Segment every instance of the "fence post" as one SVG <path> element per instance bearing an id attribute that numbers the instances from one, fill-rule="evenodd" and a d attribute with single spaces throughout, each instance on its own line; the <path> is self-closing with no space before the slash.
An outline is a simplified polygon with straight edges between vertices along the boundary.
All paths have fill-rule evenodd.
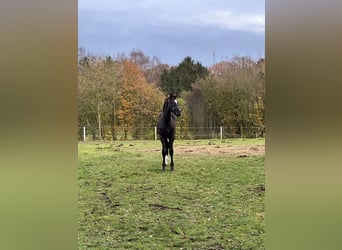
<path id="1" fill-rule="evenodd" d="M 155 126 L 154 128 L 155 140 L 156 142 L 157 138 L 157 127 Z"/>
<path id="2" fill-rule="evenodd" d="M 86 129 L 84 125 L 83 128 L 83 141 L 86 141 Z"/>
<path id="3" fill-rule="evenodd" d="M 221 125 L 220 127 L 220 138 L 222 141 L 223 137 L 223 129 Z"/>

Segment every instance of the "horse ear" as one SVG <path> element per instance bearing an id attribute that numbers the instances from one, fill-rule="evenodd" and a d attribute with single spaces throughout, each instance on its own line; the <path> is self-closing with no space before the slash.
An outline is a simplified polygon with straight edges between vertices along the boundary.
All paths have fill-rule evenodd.
<path id="1" fill-rule="evenodd" d="M 172 98 L 176 99 L 177 97 L 177 95 L 173 93 L 171 93 L 169 94 L 170 98 Z"/>

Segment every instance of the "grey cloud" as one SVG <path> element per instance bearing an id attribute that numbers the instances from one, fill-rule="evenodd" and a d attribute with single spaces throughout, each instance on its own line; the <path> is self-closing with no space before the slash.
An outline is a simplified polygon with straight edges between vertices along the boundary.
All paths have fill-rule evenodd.
<path id="1" fill-rule="evenodd" d="M 222 60 L 235 54 L 259 57 L 264 55 L 264 31 L 254 32 L 249 31 L 250 27 L 261 27 L 251 21 L 252 24 L 245 25 L 242 21 L 236 23 L 242 27 L 234 29 L 228 25 L 235 22 L 225 22 L 225 13 L 234 10 L 238 11 L 238 7 L 222 3 L 227 1 L 211 1 L 210 7 L 203 5 L 209 1 L 185 2 L 171 9 L 173 1 L 168 1 L 154 5 L 155 1 L 142 1 L 128 9 L 128 3 L 121 5 L 123 1 L 112 1 L 120 5 L 111 5 L 104 9 L 98 8 L 92 9 L 90 5 L 82 10 L 82 4 L 85 0 L 80 0 L 79 25 L 79 46 L 83 46 L 91 52 L 102 55 L 110 55 L 114 56 L 118 53 L 127 53 L 134 48 L 142 49 L 147 55 L 159 57 L 163 63 L 178 64 L 185 56 L 189 55 L 194 59 L 208 65 L 212 64 L 214 51 L 216 56 L 216 61 Z M 223 12 L 220 20 L 215 20 L 215 10 L 220 8 Z M 246 15 L 253 12 L 256 8 L 249 7 Z M 193 9 L 189 10 L 188 4 L 194 3 Z M 243 18 L 243 14 L 234 14 L 232 18 L 239 16 Z M 101 5 L 104 1 L 95 2 Z M 207 10 L 208 16 L 204 15 Z"/>

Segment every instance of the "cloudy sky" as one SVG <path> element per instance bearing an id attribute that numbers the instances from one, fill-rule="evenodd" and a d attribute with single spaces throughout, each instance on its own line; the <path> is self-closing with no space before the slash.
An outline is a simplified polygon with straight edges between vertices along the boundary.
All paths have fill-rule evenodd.
<path id="1" fill-rule="evenodd" d="M 207 66 L 212 65 L 214 61 L 227 60 L 236 55 L 243 56 L 249 56 L 256 59 L 264 56 L 265 50 L 265 0 L 259 0 L 95 0 L 78 0 L 78 47 L 83 47 L 92 54 L 115 57 L 119 53 L 125 53 L 127 56 L 132 49 L 139 49 L 149 56 L 157 56 L 162 62 L 171 65 L 176 65 L 182 61 L 185 56 L 189 56 Z"/>

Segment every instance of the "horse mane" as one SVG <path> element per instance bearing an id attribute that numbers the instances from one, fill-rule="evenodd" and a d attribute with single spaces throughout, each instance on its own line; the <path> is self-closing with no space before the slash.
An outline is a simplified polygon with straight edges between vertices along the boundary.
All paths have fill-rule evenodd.
<path id="1" fill-rule="evenodd" d="M 164 115 L 167 109 L 168 101 L 169 97 L 168 97 L 164 100 L 163 109 L 163 113 Z"/>

